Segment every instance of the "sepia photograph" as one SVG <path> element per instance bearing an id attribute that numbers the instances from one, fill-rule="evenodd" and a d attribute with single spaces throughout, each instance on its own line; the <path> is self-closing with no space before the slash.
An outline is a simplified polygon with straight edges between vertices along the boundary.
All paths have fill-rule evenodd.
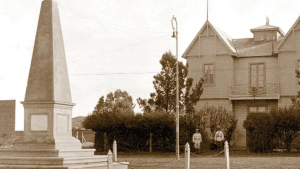
<path id="1" fill-rule="evenodd" d="M 130 169 L 145 168 L 150 169 L 165 168 L 175 169 L 262 168 L 299 168 L 300 146 L 300 0 L 292 0 L 125 0 L 11 0 L 0 2 L 0 43 L 1 47 L 0 64 L 0 169 Z"/>

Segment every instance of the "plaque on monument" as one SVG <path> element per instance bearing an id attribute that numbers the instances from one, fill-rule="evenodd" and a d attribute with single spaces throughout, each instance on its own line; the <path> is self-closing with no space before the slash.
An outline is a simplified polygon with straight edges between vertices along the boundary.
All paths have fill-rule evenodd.
<path id="1" fill-rule="evenodd" d="M 48 116 L 46 115 L 31 115 L 31 131 L 47 131 L 48 129 Z"/>

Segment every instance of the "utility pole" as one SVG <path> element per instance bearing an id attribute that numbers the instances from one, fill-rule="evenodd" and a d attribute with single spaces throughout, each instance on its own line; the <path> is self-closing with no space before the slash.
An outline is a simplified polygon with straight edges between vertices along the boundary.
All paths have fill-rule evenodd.
<path id="1" fill-rule="evenodd" d="M 176 154 L 178 161 L 179 159 L 179 86 L 178 69 L 178 26 L 176 18 L 173 16 L 171 21 L 173 29 L 173 33 L 172 37 L 174 38 L 175 36 L 176 40 Z M 176 24 L 176 32 L 173 23 L 174 20 Z"/>

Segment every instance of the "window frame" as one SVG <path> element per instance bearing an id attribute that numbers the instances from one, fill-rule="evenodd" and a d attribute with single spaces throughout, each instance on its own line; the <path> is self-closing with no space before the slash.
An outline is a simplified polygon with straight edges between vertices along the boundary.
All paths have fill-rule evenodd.
<path id="1" fill-rule="evenodd" d="M 254 114 L 267 113 L 268 113 L 268 110 L 266 105 L 260 105 L 254 106 L 256 105 L 251 105 L 248 107 L 248 111 L 249 115 L 250 113 Z M 249 109 L 254 108 L 257 110 L 254 112 Z M 261 111 L 260 113 L 259 108 L 264 108 L 264 111 Z"/>
<path id="2" fill-rule="evenodd" d="M 249 82 L 248 80 L 249 87 L 254 87 L 261 88 L 266 87 L 266 66 L 265 62 L 257 62 L 253 63 L 249 63 Z M 259 65 L 263 65 L 263 84 L 261 85 L 259 85 Z M 256 76 L 255 74 L 256 80 L 256 84 L 254 85 L 252 85 L 252 67 L 250 66 L 255 65 L 256 65 Z"/>
<path id="3" fill-rule="evenodd" d="M 203 80 L 204 78 L 203 86 L 215 86 L 215 78 L 216 80 L 215 75 L 215 71 L 216 73 L 215 68 L 215 64 L 213 63 L 204 63 L 203 66 Z M 212 66 L 213 70 L 212 71 L 213 75 L 212 73 L 213 77 L 208 79 L 210 80 L 208 81 L 210 81 L 212 78 L 213 82 L 207 82 L 206 79 L 206 74 L 205 76 L 206 72 L 205 74 L 206 66 Z"/>

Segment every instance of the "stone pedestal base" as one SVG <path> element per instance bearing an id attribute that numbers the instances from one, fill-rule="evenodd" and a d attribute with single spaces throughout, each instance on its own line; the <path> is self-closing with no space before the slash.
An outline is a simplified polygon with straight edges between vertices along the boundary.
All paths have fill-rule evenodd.
<path id="1" fill-rule="evenodd" d="M 76 150 L 81 149 L 82 143 L 81 145 L 80 141 L 71 136 L 67 136 L 63 137 L 55 138 L 52 136 L 23 136 L 15 141 L 14 144 L 14 148 L 19 150 L 26 149 L 48 149 L 67 150 Z"/>
<path id="2" fill-rule="evenodd" d="M 76 139 L 72 137 L 68 137 L 61 139 L 55 139 L 52 137 L 47 136 L 41 137 L 30 137 L 26 136 L 28 137 L 23 137 L 15 141 L 13 148 L 4 148 L 0 149 L 0 169 L 44 169 L 44 168 L 51 169 L 83 169 L 88 168 L 92 169 L 107 168 L 107 163 L 108 155 L 94 155 L 95 149 L 81 149 L 81 143 Z M 114 163 L 114 168 L 123 169 L 128 169 L 128 163 Z"/>

